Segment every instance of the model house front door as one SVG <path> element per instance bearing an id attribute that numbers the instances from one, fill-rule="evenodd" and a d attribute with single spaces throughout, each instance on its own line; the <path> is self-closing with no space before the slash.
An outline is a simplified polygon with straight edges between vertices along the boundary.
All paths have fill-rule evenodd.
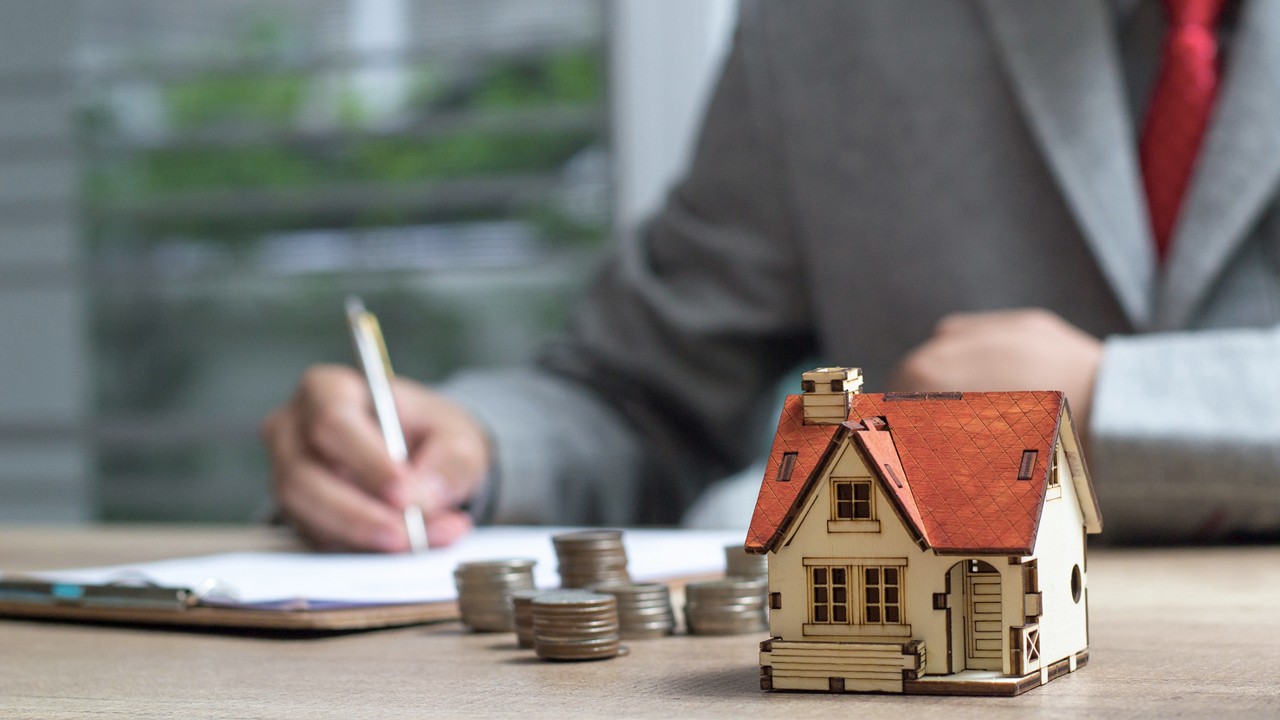
<path id="1" fill-rule="evenodd" d="M 1002 670 L 1001 593 L 1000 575 L 992 565 L 981 561 L 971 560 L 965 564 L 964 578 L 965 650 L 965 666 L 969 669 Z"/>

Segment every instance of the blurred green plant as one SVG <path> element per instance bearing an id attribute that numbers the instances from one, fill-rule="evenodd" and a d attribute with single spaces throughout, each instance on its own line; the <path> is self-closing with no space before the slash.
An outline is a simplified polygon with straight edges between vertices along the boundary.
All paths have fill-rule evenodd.
<path id="1" fill-rule="evenodd" d="M 199 129 L 212 125 L 238 122 L 274 126 L 287 126 L 295 119 L 304 101 L 311 79 L 301 74 L 255 74 L 187 79 L 164 87 L 163 99 L 169 121 L 175 130 Z"/>
<path id="2" fill-rule="evenodd" d="M 424 141 L 407 138 L 382 138 L 359 141 L 353 151 L 349 175 L 387 182 L 405 182 L 454 178 L 500 173 L 544 171 L 556 169 L 578 152 L 591 146 L 597 139 L 593 132 L 571 132 L 496 134 L 471 131 L 466 131 L 447 137 Z"/>
<path id="3" fill-rule="evenodd" d="M 542 105 L 588 103 L 600 100 L 603 87 L 602 63 L 596 49 L 573 49 L 533 59 L 496 60 L 479 82 L 470 98 L 472 107 L 484 109 L 508 109 Z"/>
<path id="4" fill-rule="evenodd" d="M 601 142 L 601 132 L 593 129 L 494 133 L 468 127 L 446 135 L 426 138 L 361 132 L 365 114 L 358 94 L 345 87 L 336 97 L 340 130 L 324 141 L 290 142 L 287 132 L 298 122 L 313 80 L 300 73 L 240 73 L 180 78 L 161 87 L 171 131 L 201 134 L 234 128 L 248 138 L 242 143 L 161 142 L 107 155 L 90 166 L 83 182 L 84 197 L 92 217 L 110 218 L 116 209 L 138 203 L 154 203 L 180 193 L 232 191 L 304 191 L 340 184 L 405 184 L 509 173 L 554 173 L 578 153 Z M 441 69 L 427 60 L 411 68 L 411 110 L 428 123 L 434 111 L 474 111 L 480 115 L 546 106 L 598 106 L 604 99 L 598 48 L 584 46 L 539 57 L 495 58 L 479 73 L 448 87 Z M 230 245 L 241 245 L 253 231 L 299 227 L 313 221 L 301 216 L 290 221 L 278 215 L 251 223 L 162 218 L 132 224 L 130 232 L 143 235 L 183 233 Z M 524 214 L 539 221 L 535 225 L 550 232 L 547 237 L 576 244 L 603 237 L 604 227 L 555 221 L 555 208 L 529 208 Z M 89 137 L 113 135 L 119 127 L 104 104 L 83 110 L 84 128 Z M 280 35 L 267 23 L 254 24 L 242 44 L 253 57 L 271 57 L 270 42 Z M 350 220 L 360 225 L 374 218 L 401 222 L 431 220 L 418 215 L 372 209 Z"/>
<path id="5" fill-rule="evenodd" d="M 139 190 L 148 195 L 161 196 L 177 192 L 224 189 L 270 189 L 315 187 L 327 180 L 325 166 L 316 159 L 294 151 L 286 147 L 265 145 L 228 148 L 168 148 L 144 151 L 135 158 L 133 169 L 137 175 Z"/>

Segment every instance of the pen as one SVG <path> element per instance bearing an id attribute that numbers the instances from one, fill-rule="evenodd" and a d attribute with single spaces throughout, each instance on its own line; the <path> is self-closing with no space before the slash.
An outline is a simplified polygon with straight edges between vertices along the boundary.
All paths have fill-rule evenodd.
<path id="1" fill-rule="evenodd" d="M 384 339 L 376 316 L 369 312 L 358 297 L 351 296 L 346 299 L 346 312 L 356 356 L 368 384 L 377 420 L 392 461 L 403 464 L 408 462 L 408 450 L 393 398 L 391 383 L 394 377 Z M 428 550 L 428 544 L 423 513 L 419 506 L 411 505 L 404 509 L 404 519 L 411 550 L 416 553 Z"/>

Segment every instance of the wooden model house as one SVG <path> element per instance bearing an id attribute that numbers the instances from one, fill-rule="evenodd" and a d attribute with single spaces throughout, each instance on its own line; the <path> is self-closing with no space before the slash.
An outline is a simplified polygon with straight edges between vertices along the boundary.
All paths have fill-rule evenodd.
<path id="1" fill-rule="evenodd" d="M 786 399 L 746 542 L 748 552 L 769 553 L 770 639 L 761 644 L 761 685 L 770 690 L 1015 695 L 1075 669 L 1088 661 L 1086 534 L 1101 531 L 1101 518 L 1067 402 L 1061 392 L 906 393 L 862 394 L 860 370 L 826 367 L 803 374 L 803 393 Z"/>

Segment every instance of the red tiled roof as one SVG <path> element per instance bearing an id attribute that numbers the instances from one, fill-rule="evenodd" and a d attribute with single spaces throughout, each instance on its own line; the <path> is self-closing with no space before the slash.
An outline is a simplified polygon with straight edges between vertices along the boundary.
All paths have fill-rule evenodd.
<path id="1" fill-rule="evenodd" d="M 815 482 L 817 473 L 837 431 L 848 432 L 838 424 L 804 425 L 802 396 L 793 395 L 786 398 L 747 537 L 745 547 L 750 552 L 764 553 L 771 546 L 774 534 L 785 525 L 798 499 L 806 494 L 802 492 L 812 475 Z M 778 481 L 784 455 L 792 452 L 797 453 L 789 481 Z"/>
<path id="2" fill-rule="evenodd" d="M 863 455 L 871 461 L 872 469 L 883 481 L 882 485 L 888 496 L 895 505 L 899 515 L 906 521 L 908 530 L 918 541 L 924 538 L 922 517 L 909 483 L 892 435 L 883 424 L 870 417 L 865 417 L 861 424 L 848 423 L 854 430 L 853 435 L 863 451 Z"/>
<path id="3" fill-rule="evenodd" d="M 1024 555 L 1032 552 L 1046 489 L 1050 455 L 1056 439 L 1064 403 L 1060 391 L 905 395 L 854 394 L 848 419 L 858 445 L 909 528 L 936 552 L 981 552 Z M 747 539 L 747 548 L 762 553 L 772 548 L 788 526 L 802 499 L 821 473 L 820 459 L 834 449 L 849 431 L 833 425 L 803 425 L 803 396 L 790 396 L 787 400 Z M 791 482 L 776 482 L 783 451 L 799 451 Z M 1030 480 L 1017 480 L 1024 450 L 1038 451 Z M 853 424 L 878 417 L 887 420 L 887 434 L 873 423 Z"/>

